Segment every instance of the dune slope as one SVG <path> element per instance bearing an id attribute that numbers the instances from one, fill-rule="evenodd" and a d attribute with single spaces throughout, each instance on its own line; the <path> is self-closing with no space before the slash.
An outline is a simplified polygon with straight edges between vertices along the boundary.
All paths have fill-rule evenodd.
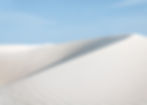
<path id="1" fill-rule="evenodd" d="M 117 36 L 119 37 L 114 37 L 102 38 L 93 40 L 81 41 L 70 43 L 61 44 L 57 45 L 51 45 L 45 44 L 47 45 L 26 46 L 0 46 L 0 85 L 1 85 L 15 81 L 21 78 L 23 78 L 27 76 L 36 74 L 36 72 L 42 72 L 42 70 L 56 66 L 60 64 L 61 63 L 63 63 L 68 60 L 89 52 L 93 51 L 94 49 L 98 49 L 106 46 L 129 37 L 130 36 Z"/>
<path id="2" fill-rule="evenodd" d="M 132 35 L 126 39 L 116 43 L 110 46 L 105 47 L 101 49 L 96 49 L 91 52 L 87 53 L 69 61 L 54 67 L 47 69 L 43 72 L 19 81 L 4 88 L 0 92 L 0 104 L 3 105 L 146 105 L 147 103 L 147 43 L 146 38 L 136 35 Z"/>

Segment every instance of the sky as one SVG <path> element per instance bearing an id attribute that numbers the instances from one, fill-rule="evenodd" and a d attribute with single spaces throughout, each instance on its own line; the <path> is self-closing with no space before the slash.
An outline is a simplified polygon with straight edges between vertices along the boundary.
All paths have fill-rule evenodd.
<path id="1" fill-rule="evenodd" d="M 147 35 L 147 0 L 0 0 L 0 43 L 2 44 L 31 43 L 58 43 L 70 41 L 75 40 L 81 40 L 90 38 L 103 37 L 112 35 L 116 35 L 132 33 L 138 33 L 142 34 Z"/>

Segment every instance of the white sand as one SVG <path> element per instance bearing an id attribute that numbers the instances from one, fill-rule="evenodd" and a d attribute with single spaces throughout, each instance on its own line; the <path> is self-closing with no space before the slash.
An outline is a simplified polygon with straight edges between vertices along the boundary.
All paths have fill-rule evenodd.
<path id="1" fill-rule="evenodd" d="M 17 74 L 14 73 L 20 80 L 14 83 L 7 85 L 0 90 L 0 105 L 146 105 L 147 103 L 147 40 L 143 36 L 133 35 L 125 38 L 124 37 L 118 38 L 112 37 L 114 38 L 99 39 L 68 44 L 58 45 L 58 47 L 54 46 L 52 50 L 48 48 L 44 47 L 35 51 L 34 52 L 35 60 L 39 60 L 32 64 L 29 72 L 24 74 L 29 76 L 22 78 L 21 73 Z M 4 84 L 9 81 L 9 79 L 2 77 L 1 80 Z M 37 63 L 42 68 L 36 69 L 32 69 L 35 65 L 38 67 Z M 43 59 L 40 59 L 41 54 L 47 56 Z M 48 66 L 43 67 L 45 61 Z M 13 76 L 10 76 L 10 78 L 15 80 L 12 73 Z M 27 70 L 24 68 L 18 70 Z M 18 69 L 13 69 L 14 71 Z M 29 74 L 31 70 L 31 75 Z M 7 75 L 7 73 L 4 74 Z"/>
<path id="2" fill-rule="evenodd" d="M 1 85 L 12 82 L 26 76 L 28 76 L 28 74 L 32 73 L 31 75 L 35 72 L 39 72 L 47 68 L 50 68 L 55 66 L 68 60 L 89 52 L 90 52 L 95 49 L 100 48 L 104 46 L 106 46 L 117 41 L 125 39 L 128 36 L 120 36 L 118 37 L 103 38 L 92 40 L 80 41 L 69 43 L 62 44 L 58 45 L 52 45 L 48 44 L 44 45 L 30 45 L 32 46 L 24 45 L 10 45 L 12 46 L 6 45 L 0 46 L 0 70 L 0 85 Z"/>

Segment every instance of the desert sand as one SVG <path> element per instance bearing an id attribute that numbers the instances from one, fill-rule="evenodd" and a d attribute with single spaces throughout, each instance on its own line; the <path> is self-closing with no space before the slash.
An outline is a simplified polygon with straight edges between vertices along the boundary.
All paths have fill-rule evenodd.
<path id="1" fill-rule="evenodd" d="M 48 44 L 44 45 L 28 46 L 26 48 L 8 53 L 0 52 L 0 70 L 0 82 L 1 86 L 0 91 L 0 105 L 146 105 L 147 103 L 147 41 L 146 37 L 135 34 L 131 34 L 133 35 L 117 36 L 93 39 L 82 41 L 78 41 L 61 44 L 49 45 Z M 9 52 L 11 51 L 7 50 L 5 50 Z M 13 46 L 10 47 L 13 49 Z"/>

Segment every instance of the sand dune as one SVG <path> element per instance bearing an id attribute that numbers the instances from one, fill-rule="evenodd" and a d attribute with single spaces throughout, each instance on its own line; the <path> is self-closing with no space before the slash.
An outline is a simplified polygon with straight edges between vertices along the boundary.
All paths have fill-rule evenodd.
<path id="1" fill-rule="evenodd" d="M 32 59 L 30 59 L 31 64 L 29 70 L 31 70 L 24 74 L 30 76 L 19 80 L 14 83 L 6 85 L 0 90 L 0 105 L 146 105 L 147 103 L 147 41 L 145 37 L 137 35 L 131 35 L 123 37 L 115 37 L 86 41 L 82 41 L 60 45 L 56 45 L 52 47 L 45 46 L 36 48 L 30 51 L 29 49 L 29 54 L 34 54 L 34 58 L 30 55 Z M 36 58 L 37 56 L 41 56 L 45 54 L 45 58 Z M 20 73 L 16 75 L 19 79 L 22 75 Z M 3 79 L 10 80 L 1 76 L 1 82 Z M 14 78 L 12 73 L 11 79 Z M 24 68 L 19 70 L 25 70 L 25 66 Z M 41 60 L 36 62 L 35 60 Z M 14 71 L 17 70 L 15 67 Z M 34 66 L 38 66 L 35 68 Z M 7 70 L 11 70 L 10 68 Z"/>
<path id="2" fill-rule="evenodd" d="M 114 36 L 116 37 L 101 38 L 93 40 L 80 41 L 69 43 L 62 44 L 56 45 L 52 45 L 48 44 L 44 45 L 34 45 L 32 46 L 22 45 L 16 46 L 18 45 L 12 46 L 0 46 L 0 65 L 1 63 L 0 70 L 0 83 L 1 85 L 7 83 L 18 80 L 18 79 L 23 78 L 30 75 L 34 75 L 37 72 L 41 72 L 47 68 L 51 68 L 61 63 L 67 62 L 66 61 L 81 55 L 103 47 L 105 47 L 108 45 L 110 45 L 120 40 L 122 40 L 130 36 L 117 36 L 119 37 Z"/>

